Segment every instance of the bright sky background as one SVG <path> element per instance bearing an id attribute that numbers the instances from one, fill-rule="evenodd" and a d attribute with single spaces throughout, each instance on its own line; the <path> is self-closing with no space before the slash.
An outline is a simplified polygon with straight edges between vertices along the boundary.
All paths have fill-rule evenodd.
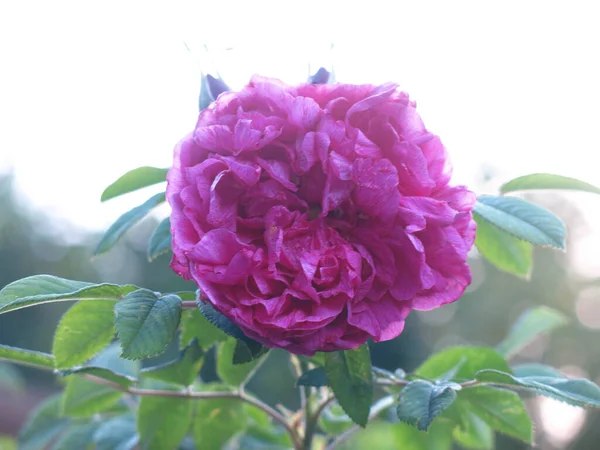
<path id="1" fill-rule="evenodd" d="M 334 64 L 338 82 L 396 82 L 414 98 L 428 128 L 441 136 L 454 160 L 456 181 L 473 185 L 482 179 L 481 164 L 497 169 L 499 177 L 493 187 L 510 177 L 534 171 L 558 172 L 600 185 L 598 161 L 600 120 L 600 30 L 595 1 L 427 1 L 409 2 L 387 0 L 351 1 L 122 1 L 4 1 L 0 2 L 0 170 L 14 169 L 18 186 L 36 205 L 60 221 L 102 230 L 124 211 L 146 199 L 147 192 L 101 204 L 98 199 L 103 188 L 127 170 L 143 165 L 169 166 L 174 143 L 192 128 L 196 120 L 200 67 L 209 63 L 202 53 L 202 44 L 208 44 L 217 69 L 233 89 L 243 86 L 254 72 L 274 76 L 289 82 L 304 81 L 311 67 Z M 596 231 L 578 251 L 588 264 L 599 259 L 600 200 L 584 194 L 573 199 L 596 211 L 587 216 Z M 600 272 L 600 261 L 592 267 Z"/>

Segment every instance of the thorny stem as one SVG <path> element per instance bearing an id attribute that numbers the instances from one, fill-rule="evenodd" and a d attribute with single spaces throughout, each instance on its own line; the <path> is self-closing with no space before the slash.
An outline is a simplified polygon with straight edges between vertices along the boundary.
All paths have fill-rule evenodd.
<path id="1" fill-rule="evenodd" d="M 408 384 L 411 382 L 408 380 L 400 379 L 396 380 L 384 379 L 375 379 L 375 384 L 382 386 L 403 386 Z"/>
<path id="2" fill-rule="evenodd" d="M 485 384 L 486 383 L 482 383 L 477 380 L 471 380 L 466 382 L 460 383 L 460 386 L 463 388 L 467 388 Z"/>
<path id="3" fill-rule="evenodd" d="M 300 392 L 304 392 L 305 403 L 303 411 L 304 411 L 304 422 L 305 426 L 303 444 L 305 450 L 308 450 L 312 448 L 312 442 L 316 428 L 316 421 L 312 421 L 312 413 L 311 390 L 310 386 L 303 386 Z M 300 370 L 302 374 L 309 370 L 308 364 L 305 359 L 300 358 L 299 360 Z"/>
<path id="4" fill-rule="evenodd" d="M 312 419 L 312 420 L 316 422 L 326 407 L 335 400 L 335 396 L 331 395 L 332 396 L 327 397 L 317 408 L 313 414 Z"/>
<path id="5" fill-rule="evenodd" d="M 310 450 L 312 447 L 312 442 L 316 429 L 316 420 L 318 417 L 313 421 L 313 417 L 311 399 L 311 389 L 307 386 L 299 386 L 300 402 L 300 413 L 293 422 L 296 429 L 301 422 L 303 417 L 304 429 L 302 447 L 305 450 Z M 298 378 L 309 369 L 307 362 L 301 357 L 292 354 L 290 357 L 290 362 L 294 370 L 296 377 Z"/>
<path id="6" fill-rule="evenodd" d="M 249 383 L 254 376 L 262 366 L 266 360 L 268 358 L 266 357 L 262 357 L 264 358 L 260 358 L 256 364 L 250 371 L 240 385 L 240 390 L 243 391 L 248 383 Z"/>
<path id="7" fill-rule="evenodd" d="M 517 386 L 498 383 L 493 383 L 481 382 L 478 380 L 474 379 L 460 383 L 456 383 L 463 388 L 467 388 L 485 385 L 490 386 L 504 387 L 517 388 Z M 385 379 L 376 379 L 374 383 L 381 386 L 405 386 L 409 384 L 412 380 L 400 379 L 395 380 Z"/>
<path id="8" fill-rule="evenodd" d="M 300 358 L 296 355 L 290 353 L 290 363 L 294 370 L 297 379 L 301 376 L 303 372 L 301 365 Z M 299 388 L 300 402 L 300 406 L 301 410 L 305 410 L 306 406 L 307 398 L 305 389 Z"/>
<path id="9" fill-rule="evenodd" d="M 304 450 L 301 441 L 296 431 L 288 422 L 284 416 L 270 406 L 255 398 L 249 395 L 242 389 L 237 391 L 223 392 L 208 392 L 180 391 L 173 391 L 146 389 L 122 386 L 118 383 L 88 374 L 83 376 L 93 382 L 113 388 L 135 396 L 142 396 L 165 397 L 188 399 L 238 399 L 254 406 L 268 414 L 273 420 L 279 423 L 286 429 L 292 440 L 295 450 Z"/>
<path id="10" fill-rule="evenodd" d="M 312 414 L 307 415 L 306 424 L 306 433 L 304 443 L 305 441 L 305 449 L 310 449 L 311 442 L 315 432 L 317 428 L 318 420 L 321 414 L 328 405 L 335 400 L 335 396 L 331 395 L 319 404 L 315 410 Z M 309 441 L 307 447 L 306 436 L 310 433 L 311 435 L 311 441 Z"/>
<path id="11" fill-rule="evenodd" d="M 237 399 L 252 405 L 263 411 L 275 421 L 282 425 L 290 436 L 292 440 L 294 450 L 311 450 L 312 440 L 316 431 L 319 417 L 324 410 L 331 402 L 335 401 L 335 397 L 332 395 L 323 400 L 312 412 L 309 403 L 307 393 L 301 389 L 301 395 L 304 400 L 302 405 L 305 416 L 305 430 L 303 438 L 298 432 L 299 414 L 293 422 L 272 407 L 245 392 L 244 388 L 261 365 L 260 362 L 243 382 L 239 389 L 234 391 L 196 392 L 189 389 L 182 391 L 174 391 L 147 389 L 124 386 L 118 383 L 89 374 L 84 374 L 85 378 L 98 384 L 108 386 L 134 396 L 166 397 L 188 399 Z M 395 395 L 389 395 L 378 400 L 371 408 L 369 420 L 373 419 L 383 411 L 392 405 L 395 400 Z M 341 444 L 350 438 L 355 433 L 361 429 L 356 424 L 338 436 L 327 446 L 325 450 L 334 450 Z M 499 387 L 516 390 L 520 387 L 506 384 L 481 382 L 475 379 L 458 383 L 463 388 L 469 388 L 479 386 Z M 410 383 L 410 380 L 400 379 L 376 379 L 375 384 L 383 386 L 404 386 Z"/>

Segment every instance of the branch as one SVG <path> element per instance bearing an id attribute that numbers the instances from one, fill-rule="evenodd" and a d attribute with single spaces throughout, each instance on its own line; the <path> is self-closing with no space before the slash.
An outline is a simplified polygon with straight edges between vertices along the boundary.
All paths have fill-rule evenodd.
<path id="1" fill-rule="evenodd" d="M 193 309 L 198 308 L 198 303 L 195 301 L 182 301 L 181 304 L 182 308 L 186 308 Z"/>
<path id="2" fill-rule="evenodd" d="M 484 384 L 485 383 L 482 383 L 477 380 L 472 380 L 461 383 L 460 382 L 460 386 L 463 388 L 466 388 L 473 387 Z"/>
<path id="3" fill-rule="evenodd" d="M 292 368 L 297 379 L 302 375 L 303 371 L 301 365 L 300 358 L 294 354 L 290 354 L 290 364 Z M 299 386 L 298 385 L 299 390 L 300 402 L 300 409 L 304 411 L 306 408 L 307 397 L 306 394 L 306 390 Z"/>
<path id="4" fill-rule="evenodd" d="M 315 422 L 319 420 L 318 419 L 323 411 L 329 404 L 335 400 L 335 396 L 331 395 L 318 406 L 313 415 L 312 418 Z"/>
<path id="5" fill-rule="evenodd" d="M 409 384 L 410 382 L 409 380 L 401 379 L 394 380 L 388 379 L 376 379 L 375 381 L 374 379 L 374 384 L 382 386 L 404 386 Z"/>
<path id="6" fill-rule="evenodd" d="M 314 436 L 316 429 L 316 422 L 312 422 L 312 403 L 311 388 L 308 386 L 301 386 L 300 391 L 301 395 L 304 394 L 304 405 L 302 410 L 304 411 L 304 421 L 305 425 L 303 443 L 303 448 L 306 450 L 311 450 Z M 303 357 L 298 359 L 300 373 L 298 377 L 309 370 L 309 366 L 307 362 Z"/>
<path id="7" fill-rule="evenodd" d="M 172 391 L 136 388 L 123 386 L 117 383 L 89 374 L 84 374 L 85 378 L 98 384 L 107 386 L 135 396 L 142 396 L 165 397 L 188 399 L 238 399 L 254 406 L 268 414 L 273 420 L 281 424 L 286 430 L 291 437 L 295 450 L 303 450 L 300 439 L 296 431 L 288 422 L 285 417 L 273 408 L 259 400 L 247 394 L 243 389 L 236 391 L 204 392 L 182 391 Z"/>
<path id="8" fill-rule="evenodd" d="M 335 400 L 335 396 L 331 395 L 321 403 L 320 403 L 312 414 L 313 415 L 309 414 L 306 419 L 306 431 L 305 436 L 310 434 L 312 438 L 317 428 L 318 420 L 320 416 L 323 411 L 329 404 Z M 306 437 L 305 440 L 306 443 Z"/>
<path id="9" fill-rule="evenodd" d="M 409 384 L 412 380 L 399 379 L 395 380 L 385 379 L 378 379 L 374 381 L 374 384 L 382 386 L 405 386 Z M 490 386 L 497 386 L 501 387 L 510 386 L 514 386 L 500 383 L 479 382 L 481 381 L 474 379 L 460 383 L 457 383 L 463 388 L 467 388 L 485 385 Z"/>
<path id="10" fill-rule="evenodd" d="M 268 354 L 263 357 L 260 358 L 256 364 L 250 371 L 245 378 L 241 383 L 239 388 L 243 392 L 246 386 L 262 366 L 267 359 L 269 355 L 270 354 Z"/>

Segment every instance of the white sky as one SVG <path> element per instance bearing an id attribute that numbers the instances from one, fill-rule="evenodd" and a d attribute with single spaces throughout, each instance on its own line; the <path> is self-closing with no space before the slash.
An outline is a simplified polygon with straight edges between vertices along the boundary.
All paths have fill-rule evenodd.
<path id="1" fill-rule="evenodd" d="M 452 156 L 457 181 L 471 184 L 480 179 L 481 163 L 498 168 L 503 179 L 534 171 L 559 172 L 600 185 L 597 153 L 600 148 L 600 31 L 595 1 L 430 1 L 407 2 L 387 0 L 351 1 L 119 1 L 0 1 L 0 170 L 12 167 L 24 194 L 54 216 L 88 228 L 103 229 L 127 209 L 146 199 L 146 192 L 100 205 L 101 190 L 128 169 L 143 165 L 169 166 L 173 144 L 195 125 L 197 102 L 202 43 L 209 45 L 219 72 L 234 89 L 243 86 L 254 72 L 296 82 L 306 79 L 308 61 L 315 67 L 334 61 L 338 82 L 398 82 L 415 100 L 428 128 L 441 136 Z M 600 250 L 600 239 L 592 236 L 585 248 Z M 600 211 L 598 197 L 585 197 L 589 207 Z M 598 232 L 600 228 L 598 214 L 589 214 Z M 336 43 L 333 54 L 328 50 L 331 42 Z"/>

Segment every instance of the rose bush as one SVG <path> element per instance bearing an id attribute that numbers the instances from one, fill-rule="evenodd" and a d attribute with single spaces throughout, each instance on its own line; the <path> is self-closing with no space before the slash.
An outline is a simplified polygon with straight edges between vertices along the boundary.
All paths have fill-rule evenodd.
<path id="1" fill-rule="evenodd" d="M 304 85 L 292 87 L 273 79 L 255 77 L 239 92 L 226 92 L 200 114 L 195 130 L 175 147 L 173 166 L 168 173 L 167 199 L 172 208 L 171 221 L 173 256 L 171 267 L 180 276 L 195 281 L 207 301 L 250 336 L 269 347 L 279 347 L 300 354 L 356 348 L 370 338 L 377 342 L 392 339 L 401 333 L 410 310 L 428 310 L 456 300 L 472 280 L 466 260 L 476 234 L 471 212 L 477 198 L 463 186 L 450 187 L 451 167 L 441 139 L 427 131 L 407 94 L 398 90 L 397 85 Z"/>
<path id="2" fill-rule="evenodd" d="M 464 345 L 446 348 L 425 359 L 413 372 L 407 374 L 390 353 L 390 371 L 372 364 L 368 337 L 380 341 L 398 336 L 411 309 L 431 309 L 458 298 L 471 280 L 466 258 L 475 238 L 479 255 L 501 270 L 525 278 L 531 273 L 533 245 L 565 249 L 566 228 L 559 218 L 543 208 L 507 193 L 533 189 L 560 189 L 600 193 L 600 188 L 575 179 L 547 173 L 526 174 L 502 185 L 499 195 L 475 195 L 463 187 L 449 187 L 450 166 L 440 140 L 426 130 L 408 97 L 395 86 L 305 85 L 291 88 L 275 80 L 256 77 L 240 93 L 225 93 L 227 86 L 219 79 L 203 75 L 199 103 L 202 111 L 195 131 L 177 146 L 172 169 L 143 166 L 127 172 L 103 191 L 102 201 L 168 180 L 168 188 L 121 215 L 102 237 L 94 254 L 108 252 L 126 232 L 168 197 L 173 213 L 158 223 L 146 247 L 149 261 L 173 249 L 172 268 L 183 277 L 195 281 L 201 290 L 161 292 L 129 284 L 93 283 L 41 274 L 17 280 L 0 289 L 0 314 L 51 302 L 75 301 L 58 322 L 50 354 L 0 344 L 0 359 L 53 371 L 66 389 L 46 399 L 32 414 L 20 433 L 18 448 L 142 448 L 151 450 L 195 448 L 340 448 L 359 428 L 378 422 L 349 445 L 363 449 L 365 435 L 377 436 L 377 445 L 446 450 L 453 446 L 492 449 L 497 431 L 530 445 L 534 440 L 533 425 L 519 393 L 544 395 L 577 406 L 600 407 L 600 387 L 586 379 L 568 378 L 552 367 L 534 363 L 512 365 L 510 360 L 540 336 L 568 323 L 567 315 L 544 305 L 525 309 L 505 338 L 493 348 Z M 278 377 L 294 376 L 301 408 L 281 402 L 275 409 L 249 388 L 258 373 Z M 248 336 L 268 345 L 311 356 L 317 350 L 330 351 L 311 359 L 293 354 L 265 365 L 269 351 Z M 218 382 L 199 375 L 211 350 Z M 322 84 L 331 78 L 322 68 L 309 81 Z M 164 354 L 175 358 L 155 366 L 151 359 Z M 271 377 L 263 379 L 263 389 L 272 391 Z"/>

